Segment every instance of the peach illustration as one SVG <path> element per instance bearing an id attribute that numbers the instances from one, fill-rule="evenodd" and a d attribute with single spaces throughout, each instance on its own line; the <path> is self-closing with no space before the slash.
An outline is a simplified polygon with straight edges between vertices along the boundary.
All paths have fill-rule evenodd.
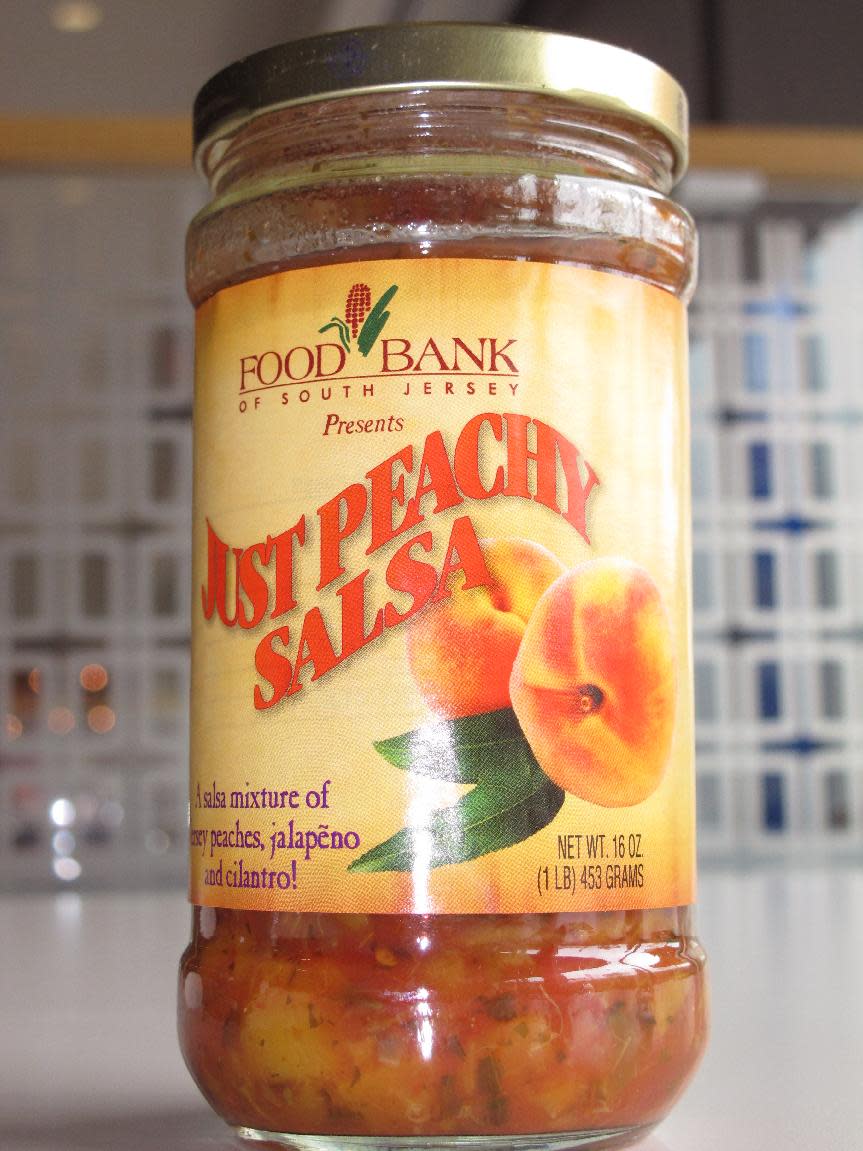
<path id="1" fill-rule="evenodd" d="M 605 558 L 585 562 L 557 579 L 543 595 L 529 621 L 512 672 L 510 687 L 513 708 L 540 766 L 559 786 L 583 799 L 608 807 L 636 805 L 657 788 L 668 760 L 673 730 L 676 693 L 675 662 L 669 620 L 658 589 L 647 570 L 623 558 Z"/>
<path id="2" fill-rule="evenodd" d="M 454 575 L 450 596 L 425 610 L 412 621 L 407 638 L 409 664 L 423 698 L 439 715 L 451 718 L 476 714 L 510 706 L 509 682 L 513 664 L 529 617 L 543 592 L 566 569 L 549 550 L 527 539 L 499 538 L 479 541 L 491 583 L 465 591 L 460 573 Z"/>

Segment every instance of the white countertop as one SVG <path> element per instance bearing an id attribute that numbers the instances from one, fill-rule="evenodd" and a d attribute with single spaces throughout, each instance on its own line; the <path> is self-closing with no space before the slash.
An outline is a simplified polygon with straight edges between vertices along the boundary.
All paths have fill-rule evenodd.
<path id="1" fill-rule="evenodd" d="M 0 1150 L 5 1151 L 234 1151 L 241 1146 L 202 1101 L 183 1066 L 175 1036 L 175 973 L 189 930 L 189 911 L 181 896 L 172 894 L 21 896 L 0 901 Z M 785 872 L 778 869 L 749 873 L 708 873 L 701 877 L 699 928 L 710 958 L 713 1029 L 709 1051 L 693 1085 L 669 1118 L 638 1149 L 647 1151 L 863 1151 L 863 871 L 847 869 Z"/>

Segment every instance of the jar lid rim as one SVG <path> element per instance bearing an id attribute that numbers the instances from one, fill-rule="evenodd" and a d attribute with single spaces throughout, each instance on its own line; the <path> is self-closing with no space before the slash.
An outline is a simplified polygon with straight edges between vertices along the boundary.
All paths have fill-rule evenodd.
<path id="1" fill-rule="evenodd" d="M 234 62 L 214 75 L 200 90 L 194 104 L 194 151 L 198 165 L 212 138 L 226 135 L 257 115 L 283 107 L 364 94 L 432 89 L 496 90 L 551 95 L 602 111 L 616 113 L 652 128 L 668 141 L 674 156 L 673 178 L 677 181 L 686 169 L 688 154 L 688 108 L 684 90 L 668 72 L 644 57 L 622 48 L 565 34 L 511 25 L 456 23 L 405 23 L 351 29 L 276 45 Z"/>

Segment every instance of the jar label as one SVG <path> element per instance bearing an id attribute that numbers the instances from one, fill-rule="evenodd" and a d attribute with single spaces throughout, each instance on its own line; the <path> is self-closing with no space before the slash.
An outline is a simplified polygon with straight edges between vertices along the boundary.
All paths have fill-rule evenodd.
<path id="1" fill-rule="evenodd" d="M 223 289 L 197 310 L 191 794 L 191 899 L 198 905 L 321 912 L 508 913 L 650 908 L 689 904 L 694 898 L 693 754 L 689 586 L 688 428 L 685 307 L 670 294 L 628 276 L 536 262 L 428 258 L 345 263 L 275 274 Z"/>

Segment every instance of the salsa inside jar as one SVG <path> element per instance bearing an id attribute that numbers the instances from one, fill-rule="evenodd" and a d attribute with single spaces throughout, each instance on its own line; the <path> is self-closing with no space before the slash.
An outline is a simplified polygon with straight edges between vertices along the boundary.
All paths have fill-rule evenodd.
<path id="1" fill-rule="evenodd" d="M 521 29 L 392 26 L 283 46 L 234 66 L 204 89 L 195 112 L 198 154 L 215 198 L 190 227 L 187 285 L 200 319 L 196 392 L 196 583 L 202 594 L 193 637 L 193 775 L 192 936 L 179 976 L 179 1033 L 186 1064 L 211 1106 L 243 1135 L 301 1148 L 412 1147 L 566 1148 L 631 1140 L 664 1116 L 697 1066 L 707 1035 L 705 957 L 692 931 L 692 724 L 688 658 L 686 407 L 681 398 L 683 307 L 693 286 L 693 224 L 666 195 L 685 163 L 685 114 L 675 82 L 626 52 Z M 326 812 L 293 811 L 287 840 L 270 812 L 202 812 L 200 783 L 285 787 L 289 772 L 332 789 L 314 792 Z M 320 863 L 290 845 L 304 816 L 329 835 L 357 796 L 364 787 L 361 849 Z M 523 79 L 526 58 L 543 74 L 551 46 L 588 66 L 594 85 L 611 62 L 605 94 Z M 385 530 L 373 510 L 381 474 L 387 476 Z M 239 485 L 227 463 L 256 459 Z M 340 629 L 328 616 L 327 593 L 340 600 Z M 217 406 L 223 376 L 235 407 Z M 309 576 L 302 565 L 315 547 L 321 563 Z M 326 295 L 344 266 L 342 297 Z M 291 454 L 307 468 L 307 495 Z M 659 443 L 674 457 L 658 466 Z"/>
<path id="2" fill-rule="evenodd" d="M 231 1125 L 262 1130 L 373 1136 L 607 1132 L 650 1126 L 663 1116 L 689 1077 L 705 1035 L 704 955 L 690 933 L 688 911 L 496 916 L 311 915 L 217 910 L 205 907 L 195 910 L 194 936 L 181 965 L 181 1034 L 185 1056 L 204 1095 Z"/>

